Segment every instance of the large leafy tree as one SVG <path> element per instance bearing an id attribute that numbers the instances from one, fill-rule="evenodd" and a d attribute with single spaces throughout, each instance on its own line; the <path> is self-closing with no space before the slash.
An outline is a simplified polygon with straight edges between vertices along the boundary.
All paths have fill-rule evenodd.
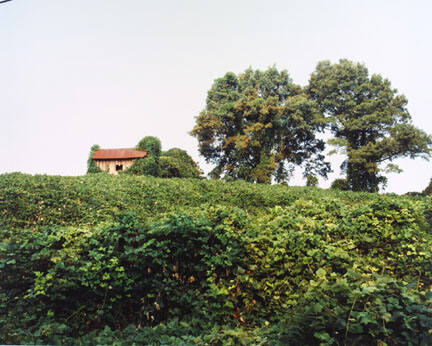
<path id="1" fill-rule="evenodd" d="M 295 165 L 303 165 L 305 175 L 312 174 L 326 176 L 329 170 L 329 164 L 324 161 L 324 157 L 320 154 L 324 147 L 323 141 L 316 138 L 316 131 L 321 125 L 314 101 L 309 100 L 300 87 L 294 84 L 286 71 L 278 71 L 274 66 L 264 71 L 249 69 L 238 75 L 229 72 L 221 78 L 215 80 L 208 94 L 205 108 L 196 119 L 196 125 L 190 133 L 198 139 L 200 154 L 209 162 L 216 165 L 210 175 L 217 178 L 223 177 L 270 184 L 272 177 L 279 182 L 287 180 Z"/>
<path id="2" fill-rule="evenodd" d="M 368 70 L 364 65 L 346 60 L 341 60 L 334 65 L 327 61 L 320 62 L 311 76 L 307 90 L 311 100 L 317 102 L 321 113 L 327 120 L 331 131 L 334 136 L 329 142 L 341 149 L 347 158 L 340 168 L 345 171 L 349 188 L 356 191 L 378 191 L 379 186 L 385 184 L 386 178 L 380 173 L 388 171 L 401 171 L 396 165 L 390 163 L 383 167 L 383 162 L 390 162 L 394 159 L 407 156 L 411 158 L 420 157 L 426 158 L 430 155 L 432 141 L 430 136 L 413 126 L 411 122 L 411 117 L 407 109 L 407 100 L 404 95 L 397 94 L 397 90 L 392 87 L 390 81 L 376 74 L 369 76 Z"/>

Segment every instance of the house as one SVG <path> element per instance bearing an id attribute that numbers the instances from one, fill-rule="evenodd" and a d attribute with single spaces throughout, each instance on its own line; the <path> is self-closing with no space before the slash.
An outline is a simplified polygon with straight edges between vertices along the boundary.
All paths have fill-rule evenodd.
<path id="1" fill-rule="evenodd" d="M 121 149 L 100 149 L 95 151 L 92 157 L 96 164 L 101 170 L 106 171 L 111 174 L 118 174 L 119 171 L 125 170 L 130 167 L 133 163 L 135 159 L 143 158 L 147 155 L 146 151 L 137 150 L 128 148 L 123 148 Z"/>

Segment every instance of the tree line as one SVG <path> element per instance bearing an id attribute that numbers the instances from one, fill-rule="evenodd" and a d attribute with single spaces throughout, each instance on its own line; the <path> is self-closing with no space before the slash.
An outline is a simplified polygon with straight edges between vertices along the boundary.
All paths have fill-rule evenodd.
<path id="1" fill-rule="evenodd" d="M 429 159 L 432 147 L 432 137 L 414 126 L 407 108 L 407 99 L 391 86 L 390 81 L 377 74 L 370 75 L 365 65 L 342 59 L 333 65 L 328 61 L 319 62 L 305 87 L 295 84 L 286 70 L 280 71 L 274 66 L 262 71 L 250 68 L 237 75 L 231 72 L 215 80 L 208 93 L 204 110 L 196 117 L 196 123 L 190 134 L 198 139 L 199 151 L 207 162 L 216 165 L 209 175 L 214 178 L 237 179 L 260 183 L 283 182 L 288 180 L 296 167 L 301 167 L 308 182 L 315 182 L 318 175 L 326 178 L 332 167 L 323 154 L 327 144 L 335 147 L 334 151 L 346 156 L 340 168 L 346 179 L 338 181 L 338 186 L 355 191 L 377 192 L 386 182 L 385 173 L 402 171 L 391 161 L 403 157 Z M 331 138 L 325 143 L 320 133 L 330 134 Z"/>

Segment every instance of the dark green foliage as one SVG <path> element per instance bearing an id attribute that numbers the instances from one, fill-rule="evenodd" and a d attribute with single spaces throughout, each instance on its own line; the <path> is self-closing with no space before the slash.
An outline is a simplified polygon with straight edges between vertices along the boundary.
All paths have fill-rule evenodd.
<path id="1" fill-rule="evenodd" d="M 306 175 L 306 186 L 318 186 L 318 178 L 315 176 L 308 174 L 310 175 Z"/>
<path id="2" fill-rule="evenodd" d="M 429 198 L 345 192 L 305 187 L 272 186 L 191 179 L 165 179 L 149 177 L 94 175 L 79 177 L 32 176 L 14 173 L 0 176 L 0 344 L 204 344 L 309 345 L 322 344 L 348 345 L 385 344 L 431 345 L 432 315 L 432 234 L 426 219 L 431 202 Z"/>
<path id="3" fill-rule="evenodd" d="M 2 232 L 3 243 L 0 249 L 1 285 L 1 316 L 0 335 L 9 335 L 2 342 L 18 342 L 21 338 L 13 339 L 13 327 L 27 328 L 29 333 L 42 338 L 42 343 L 52 343 L 53 322 L 67 327 L 68 332 L 76 335 L 106 326 L 117 328 L 133 324 L 153 325 L 171 318 L 185 318 L 189 315 L 213 321 L 229 318 L 232 306 L 221 300 L 217 286 L 220 280 L 233 280 L 246 252 L 240 230 L 244 227 L 247 217 L 241 210 L 218 208 L 210 208 L 205 212 L 193 215 L 180 213 L 172 215 L 149 227 L 144 225 L 130 213 L 120 214 L 113 225 L 91 230 L 84 228 L 45 228 L 36 233 L 29 230 L 18 233 Z M 45 325 L 50 326 L 43 335 L 33 334 Z"/>
<path id="4" fill-rule="evenodd" d="M 231 72 L 215 80 L 208 94 L 205 108 L 196 119 L 196 125 L 190 133 L 198 139 L 200 153 L 207 161 L 217 165 L 209 175 L 214 178 L 241 179 L 251 182 L 270 183 L 273 176 L 277 182 L 288 180 L 295 166 L 303 166 L 306 174 L 318 174 L 324 176 L 329 172 L 329 164 L 325 162 L 321 153 L 324 148 L 324 142 L 316 138 L 315 134 L 322 126 L 316 104 L 308 99 L 301 88 L 293 83 L 286 70 L 278 71 L 274 66 L 264 71 L 248 69 L 237 76 Z"/>
<path id="5" fill-rule="evenodd" d="M 156 160 L 155 156 L 148 154 L 145 158 L 137 159 L 134 162 L 128 169 L 124 171 L 124 173 L 134 175 L 146 175 L 150 176 L 159 177 L 160 175 L 160 167 L 159 160 Z"/>
<path id="6" fill-rule="evenodd" d="M 342 191 L 346 191 L 350 190 L 350 187 L 347 180 L 339 178 L 340 179 L 336 179 L 332 182 L 331 187 L 333 189 L 337 189 Z"/>
<path id="7" fill-rule="evenodd" d="M 150 136 L 146 136 L 140 140 L 136 147 L 137 150 L 141 150 L 145 151 L 156 159 L 156 161 L 158 160 L 161 153 L 161 141 L 156 137 Z"/>
<path id="8" fill-rule="evenodd" d="M 382 163 L 402 157 L 419 157 L 428 158 L 431 151 L 432 140 L 429 135 L 413 126 L 411 122 L 411 117 L 407 109 L 407 99 L 402 95 L 397 95 L 397 90 L 392 88 L 390 81 L 378 75 L 369 76 L 366 66 L 343 59 L 333 65 L 328 61 L 319 62 L 316 69 L 311 76 L 307 89 L 310 99 L 316 101 L 323 117 L 327 119 L 330 129 L 335 137 L 328 142 L 342 149 L 348 157 L 341 167 L 346 173 L 348 185 L 351 190 L 377 192 L 380 185 L 385 185 L 387 179 L 380 173 L 389 171 L 400 172 L 399 168 L 393 164 L 388 164 L 386 168 L 381 167 Z"/>
<path id="9" fill-rule="evenodd" d="M 432 309 L 423 295 L 417 295 L 412 287 L 387 277 L 376 275 L 361 277 L 359 273 L 349 271 L 343 278 L 329 277 L 323 271 L 315 280 L 311 281 L 310 286 L 298 302 L 300 308 L 293 314 L 285 318 L 282 323 L 283 337 L 291 345 L 305 345 L 321 343 L 325 345 L 339 344 L 358 345 L 386 344 L 393 345 L 429 345 L 432 341 L 432 333 L 425 331 L 430 329 L 432 325 L 431 315 Z"/>
<path id="10" fill-rule="evenodd" d="M 422 195 L 427 196 L 432 195 L 432 180 L 431 178 L 429 185 L 422 191 Z"/>
<path id="11" fill-rule="evenodd" d="M 162 156 L 160 160 L 161 176 L 161 177 L 166 178 L 182 177 L 181 176 L 181 170 L 182 172 L 181 162 L 175 158 L 170 157 Z"/>
<path id="12" fill-rule="evenodd" d="M 87 164 L 87 173 L 99 173 L 103 171 L 97 166 L 95 162 L 92 158 L 94 154 L 95 151 L 100 149 L 100 146 L 98 145 L 93 145 L 90 150 L 89 159 L 88 157 Z"/>
<path id="13" fill-rule="evenodd" d="M 144 158 L 135 160 L 132 166 L 128 168 L 125 172 L 126 174 L 137 175 L 147 175 L 156 177 L 160 177 L 160 166 L 159 159 L 161 152 L 161 141 L 156 137 L 150 136 L 146 136 L 140 140 L 136 147 L 137 150 L 147 151 L 147 156 Z"/>
<path id="14" fill-rule="evenodd" d="M 188 155 L 186 151 L 178 148 L 174 148 L 162 153 L 160 160 L 160 176 L 164 178 L 199 178 L 203 173 L 200 169 L 197 163 Z"/>
<path id="15" fill-rule="evenodd" d="M 137 145 L 137 149 L 147 151 L 147 156 L 142 159 L 135 160 L 132 166 L 125 171 L 126 174 L 139 175 L 148 175 L 156 177 L 171 178 L 198 178 L 202 173 L 198 165 L 184 150 L 177 148 L 173 148 L 165 152 L 161 153 L 161 143 L 159 139 L 155 137 L 147 136 L 142 139 Z"/>

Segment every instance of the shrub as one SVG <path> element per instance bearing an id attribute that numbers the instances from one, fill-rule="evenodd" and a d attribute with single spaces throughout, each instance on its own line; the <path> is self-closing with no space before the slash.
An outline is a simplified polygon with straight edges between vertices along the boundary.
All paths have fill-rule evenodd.
<path id="1" fill-rule="evenodd" d="M 306 178 L 306 186 L 318 186 L 318 178 L 315 176 L 311 175 L 307 175 Z"/>
<path id="2" fill-rule="evenodd" d="M 178 177 L 179 178 L 199 178 L 203 173 L 200 169 L 197 163 L 188 155 L 186 151 L 178 148 L 173 148 L 165 152 L 164 152 L 160 158 L 161 177 L 166 178 Z"/>
<path id="3" fill-rule="evenodd" d="M 125 173 L 136 175 L 149 175 L 157 177 L 170 178 L 198 178 L 203 173 L 196 162 L 184 150 L 177 148 L 173 148 L 161 154 L 161 143 L 159 139 L 151 136 L 146 136 L 137 144 L 137 149 L 147 151 L 148 155 L 145 158 L 136 160 L 130 168 Z"/>
<path id="4" fill-rule="evenodd" d="M 346 179 L 337 179 L 332 182 L 331 187 L 333 189 L 341 190 L 342 191 L 346 191 L 350 190 L 350 188 Z"/>
<path id="5" fill-rule="evenodd" d="M 125 174 L 138 175 L 147 175 L 156 177 L 160 176 L 160 167 L 158 162 L 154 156 L 150 154 L 145 157 L 146 158 L 136 159 L 134 162 L 129 168 L 124 171 Z"/>

